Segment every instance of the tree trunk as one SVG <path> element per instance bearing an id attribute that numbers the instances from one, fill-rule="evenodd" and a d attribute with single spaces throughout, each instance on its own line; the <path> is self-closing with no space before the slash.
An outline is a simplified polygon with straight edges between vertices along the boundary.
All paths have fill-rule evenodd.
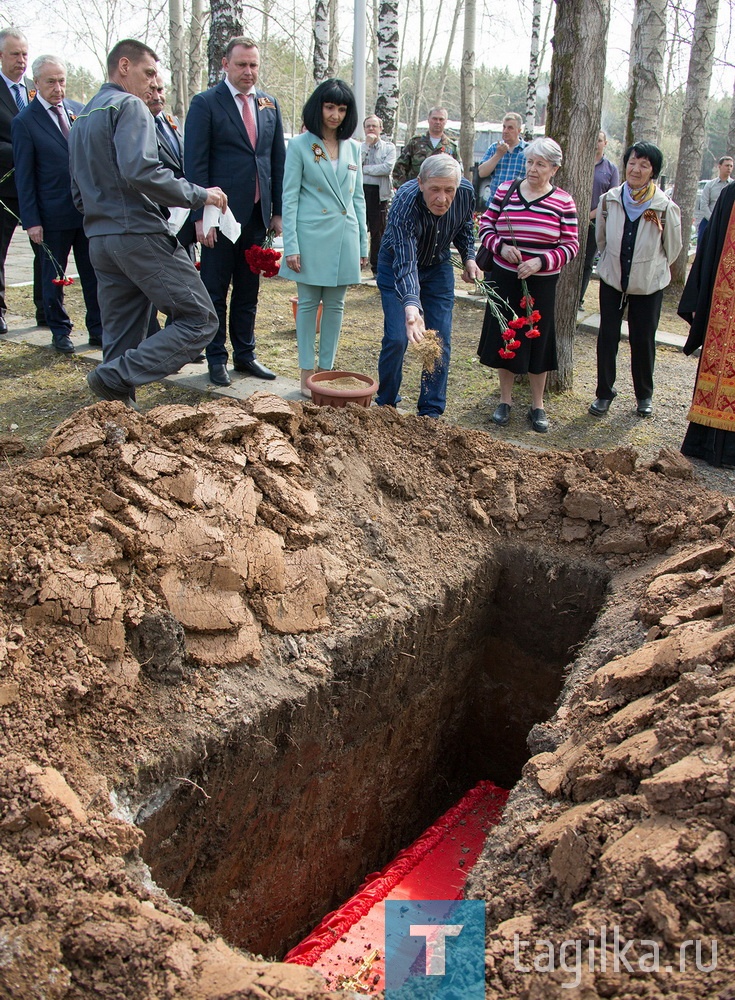
<path id="1" fill-rule="evenodd" d="M 208 48 L 208 86 L 214 86 L 219 82 L 222 76 L 222 59 L 229 40 L 233 37 L 243 35 L 243 12 L 241 0 L 210 0 L 211 12 L 211 18 Z"/>
<path id="2" fill-rule="evenodd" d="M 319 84 L 328 78 L 329 23 L 329 17 L 328 0 L 316 0 L 314 12 L 313 33 L 314 44 L 313 61 L 313 75 L 315 84 Z"/>
<path id="3" fill-rule="evenodd" d="M 338 0 L 329 0 L 329 37 L 328 58 L 327 73 L 328 77 L 337 77 L 339 68 L 339 33 L 338 10 Z"/>
<path id="4" fill-rule="evenodd" d="M 735 86 L 734 86 L 732 102 L 729 123 L 726 151 L 729 154 L 731 150 L 735 149 Z"/>
<path id="5" fill-rule="evenodd" d="M 524 137 L 528 142 L 533 138 L 536 113 L 537 86 L 539 71 L 539 54 L 541 10 L 541 0 L 533 0 L 532 31 L 529 70 L 528 79 Z"/>
<path id="6" fill-rule="evenodd" d="M 636 0 L 632 33 L 629 82 L 629 100 L 625 142 L 626 147 L 637 141 L 658 142 L 663 96 L 664 59 L 666 51 L 667 31 L 667 0 Z"/>
<path id="7" fill-rule="evenodd" d="M 437 96 L 436 99 L 437 105 L 441 105 L 443 101 L 451 56 L 453 46 L 458 22 L 464 0 L 457 0 L 455 7 L 449 38 L 442 67 Z"/>
<path id="8" fill-rule="evenodd" d="M 203 55 L 204 21 L 203 0 L 192 0 L 190 25 L 188 35 L 188 69 L 187 92 L 187 108 L 195 94 L 201 91 L 203 84 Z"/>
<path id="9" fill-rule="evenodd" d="M 389 138 L 394 135 L 399 92 L 398 13 L 398 0 L 381 0 L 378 12 L 378 29 L 377 60 L 379 68 L 377 97 L 374 112 L 382 119 L 384 132 Z"/>
<path id="10" fill-rule="evenodd" d="M 186 105 L 188 90 L 188 53 L 185 43 L 183 0 L 169 0 L 169 63 L 171 70 L 171 81 L 169 106 L 173 114 L 179 117 L 183 117 Z"/>
<path id="11" fill-rule="evenodd" d="M 474 164 L 475 121 L 476 114 L 475 101 L 475 54 L 476 32 L 476 0 L 465 0 L 463 48 L 460 79 L 461 103 L 460 116 L 461 120 L 460 133 L 460 155 L 464 164 L 465 176 L 471 178 Z"/>
<path id="12" fill-rule="evenodd" d="M 706 119 L 710 84 L 713 65 L 718 9 L 718 0 L 697 0 L 696 6 L 685 102 L 675 184 L 675 200 L 681 210 L 681 220 L 683 239 L 682 251 L 672 267 L 672 282 L 679 284 L 684 284 L 688 264 L 689 238 L 706 137 Z"/>
<path id="13" fill-rule="evenodd" d="M 272 5 L 272 0 L 261 0 L 262 12 L 261 30 L 259 41 L 259 49 L 261 64 L 268 66 L 268 50 L 270 19 L 270 12 Z"/>
<path id="14" fill-rule="evenodd" d="M 678 6 L 674 4 L 673 13 L 673 24 L 667 48 L 666 71 L 665 76 L 664 89 L 657 144 L 661 146 L 661 141 L 667 130 L 669 110 L 672 95 L 671 90 L 671 82 L 673 78 L 675 57 L 678 53 L 680 30 L 680 11 Z"/>
<path id="15" fill-rule="evenodd" d="M 547 119 L 547 134 L 556 140 L 563 150 L 564 162 L 555 179 L 556 183 L 571 194 L 577 206 L 580 219 L 580 254 L 563 269 L 557 286 L 555 318 L 559 366 L 556 377 L 550 377 L 550 388 L 570 389 L 573 383 L 573 347 L 576 330 L 576 318 L 587 231 L 587 221 L 592 191 L 595 142 L 600 122 L 604 81 L 606 47 L 610 15 L 610 0 L 557 0 Z"/>

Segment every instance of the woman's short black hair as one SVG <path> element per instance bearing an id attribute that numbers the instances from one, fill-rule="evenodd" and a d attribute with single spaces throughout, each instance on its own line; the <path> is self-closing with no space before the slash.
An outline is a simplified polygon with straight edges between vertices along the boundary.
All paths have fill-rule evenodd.
<path id="1" fill-rule="evenodd" d="M 639 141 L 630 146 L 625 152 L 623 158 L 624 167 L 626 167 L 630 156 L 634 153 L 637 158 L 643 158 L 648 159 L 653 169 L 652 179 L 655 180 L 660 174 L 663 164 L 663 153 L 655 144 L 645 141 Z"/>
<path id="2" fill-rule="evenodd" d="M 347 106 L 347 112 L 341 125 L 337 130 L 337 139 L 346 139 L 352 136 L 358 124 L 358 118 L 355 95 L 350 85 L 341 79 L 330 78 L 318 85 L 304 105 L 302 115 L 303 121 L 308 131 L 322 138 L 323 121 L 322 114 L 322 106 L 326 103 L 332 103 Z"/>

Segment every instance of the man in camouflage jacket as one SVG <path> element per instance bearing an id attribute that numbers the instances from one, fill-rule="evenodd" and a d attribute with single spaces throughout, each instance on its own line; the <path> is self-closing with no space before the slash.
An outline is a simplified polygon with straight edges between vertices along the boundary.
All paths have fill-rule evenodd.
<path id="1" fill-rule="evenodd" d="M 394 187 L 398 188 L 407 181 L 414 179 L 418 176 L 421 165 L 428 156 L 440 153 L 448 154 L 458 161 L 462 170 L 462 164 L 457 143 L 443 133 L 447 120 L 447 110 L 443 108 L 432 108 L 428 115 L 429 131 L 425 134 L 414 136 L 404 147 L 394 166 L 392 175 Z"/>

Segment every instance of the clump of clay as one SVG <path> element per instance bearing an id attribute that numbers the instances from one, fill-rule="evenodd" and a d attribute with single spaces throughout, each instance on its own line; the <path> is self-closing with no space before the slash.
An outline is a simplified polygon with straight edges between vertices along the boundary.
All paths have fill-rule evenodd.
<path id="1" fill-rule="evenodd" d="M 409 346 L 419 357 L 421 361 L 423 370 L 429 372 L 433 372 L 437 366 L 442 356 L 442 343 L 436 330 L 430 329 L 424 331 L 424 339 L 418 343 L 411 342 Z"/>

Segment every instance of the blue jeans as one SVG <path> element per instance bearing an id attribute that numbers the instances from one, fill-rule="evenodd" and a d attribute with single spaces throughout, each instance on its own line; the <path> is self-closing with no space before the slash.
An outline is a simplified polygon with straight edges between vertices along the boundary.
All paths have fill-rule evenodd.
<path id="1" fill-rule="evenodd" d="M 454 301 L 454 274 L 452 265 L 447 262 L 419 269 L 418 274 L 424 322 L 427 329 L 435 329 L 443 345 L 442 358 L 432 373 L 422 371 L 420 392 L 417 409 L 420 416 L 437 417 L 444 413 L 450 356 L 452 313 Z M 384 315 L 384 331 L 378 366 L 379 388 L 376 398 L 377 404 L 395 406 L 399 398 L 403 360 L 408 344 L 406 333 L 405 310 L 396 293 L 393 269 L 393 255 L 381 251 L 378 258 L 377 285 L 380 290 Z"/>

